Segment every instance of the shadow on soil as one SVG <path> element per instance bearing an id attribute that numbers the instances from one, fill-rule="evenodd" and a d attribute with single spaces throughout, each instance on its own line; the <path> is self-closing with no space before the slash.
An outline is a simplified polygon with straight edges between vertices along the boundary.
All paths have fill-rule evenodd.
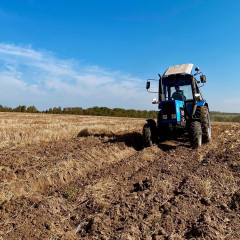
<path id="1" fill-rule="evenodd" d="M 137 132 L 128 133 L 119 135 L 103 133 L 101 134 L 92 134 L 87 130 L 89 129 L 83 129 L 78 133 L 77 137 L 86 137 L 91 136 L 105 138 L 103 137 L 107 137 L 109 139 L 105 142 L 117 143 L 118 142 L 124 142 L 128 147 L 132 147 L 137 151 L 139 151 L 143 149 L 143 139 L 141 134 Z"/>
<path id="2" fill-rule="evenodd" d="M 177 147 L 178 146 L 174 146 L 167 144 L 163 143 L 159 143 L 158 146 L 161 150 L 165 152 L 169 151 L 173 149 L 176 149 Z"/>
<path id="3" fill-rule="evenodd" d="M 158 147 L 163 151 L 165 152 L 169 151 L 173 149 L 176 149 L 181 146 L 181 147 L 190 148 L 192 147 L 189 144 L 189 140 L 187 136 L 182 136 L 180 137 L 170 138 L 165 141 L 158 143 Z"/>
<path id="4" fill-rule="evenodd" d="M 141 134 L 137 132 L 132 132 L 134 133 L 129 133 L 120 135 L 108 136 L 108 137 L 112 138 L 107 141 L 108 142 L 114 143 L 119 142 L 123 142 L 129 147 L 133 147 L 136 151 L 140 151 L 143 150 L 144 146 L 144 143 L 143 138 Z M 187 148 L 190 148 L 189 141 L 187 136 L 183 136 L 185 137 L 179 137 L 174 139 L 169 139 L 164 142 L 161 142 L 156 145 L 163 151 L 166 152 L 170 150 L 178 148 L 180 146 Z M 174 141 L 174 146 L 173 144 Z"/>
<path id="5" fill-rule="evenodd" d="M 142 134 L 138 133 L 139 132 L 134 132 L 123 134 L 118 134 L 120 135 L 101 133 L 103 134 L 95 134 L 93 135 L 89 133 L 87 129 L 82 129 L 77 136 L 80 137 L 86 137 L 91 136 L 104 138 L 105 137 L 109 138 L 106 142 L 114 143 L 121 142 L 125 143 L 128 147 L 132 147 L 133 148 L 137 151 L 141 151 L 144 147 L 144 143 L 143 139 Z M 187 148 L 190 148 L 190 145 L 188 143 L 189 141 L 187 135 L 186 135 L 178 137 L 176 136 L 171 136 L 167 139 L 164 141 L 157 144 L 157 145 L 162 151 L 166 152 L 176 148 L 180 146 Z"/>
<path id="6" fill-rule="evenodd" d="M 112 137 L 114 138 L 108 140 L 107 142 L 115 143 L 118 142 L 124 142 L 128 147 L 132 147 L 137 151 L 141 151 L 143 148 L 143 142 L 142 135 L 140 133 L 136 132 L 131 132 L 133 133 L 128 133 L 120 135 L 116 135 Z"/>

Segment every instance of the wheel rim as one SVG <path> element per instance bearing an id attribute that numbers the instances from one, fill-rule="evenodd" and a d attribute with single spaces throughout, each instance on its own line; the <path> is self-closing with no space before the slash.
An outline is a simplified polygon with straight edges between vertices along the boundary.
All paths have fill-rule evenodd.
<path id="1" fill-rule="evenodd" d="M 202 134 L 199 134 L 198 141 L 198 146 L 200 147 L 202 144 Z"/>
<path id="2" fill-rule="evenodd" d="M 211 137 L 211 130 L 210 123 L 209 114 L 207 114 L 208 126 L 208 135 L 210 139 Z"/>

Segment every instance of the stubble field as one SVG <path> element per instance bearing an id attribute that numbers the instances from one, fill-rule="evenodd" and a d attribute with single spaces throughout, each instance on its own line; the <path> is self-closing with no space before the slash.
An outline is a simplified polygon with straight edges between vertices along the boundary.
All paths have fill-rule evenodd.
<path id="1" fill-rule="evenodd" d="M 240 239 L 240 123 L 212 123 L 212 142 L 197 150 L 192 150 L 186 138 L 182 138 L 177 141 L 170 140 L 149 148 L 143 148 L 141 134 L 144 119 L 60 115 L 0 113 L 0 239 L 123 239 L 148 239 Z"/>

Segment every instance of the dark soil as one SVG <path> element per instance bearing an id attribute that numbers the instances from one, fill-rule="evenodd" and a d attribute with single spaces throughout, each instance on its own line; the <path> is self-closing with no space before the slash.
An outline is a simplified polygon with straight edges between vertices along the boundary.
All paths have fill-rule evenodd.
<path id="1" fill-rule="evenodd" d="M 149 240 L 170 239 L 240 239 L 240 124 L 212 123 L 213 138 L 211 142 L 204 145 L 198 150 L 192 150 L 189 143 L 183 138 L 176 141 L 167 141 L 155 146 L 143 149 L 140 134 L 136 133 L 119 136 L 95 136 L 77 137 L 67 141 L 44 143 L 18 148 L 2 150 L 0 154 L 0 184 L 1 188 L 0 197 L 0 239 L 104 239 L 145 239 Z"/>

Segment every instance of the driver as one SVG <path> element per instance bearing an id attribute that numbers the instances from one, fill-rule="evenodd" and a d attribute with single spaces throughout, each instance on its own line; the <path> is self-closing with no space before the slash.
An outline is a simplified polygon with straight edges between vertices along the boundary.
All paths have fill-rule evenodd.
<path id="1" fill-rule="evenodd" d="M 175 87 L 175 91 L 172 95 L 172 98 L 175 100 L 185 101 L 186 99 L 186 97 L 184 95 L 184 91 L 179 89 L 181 88 L 177 85 Z"/>

